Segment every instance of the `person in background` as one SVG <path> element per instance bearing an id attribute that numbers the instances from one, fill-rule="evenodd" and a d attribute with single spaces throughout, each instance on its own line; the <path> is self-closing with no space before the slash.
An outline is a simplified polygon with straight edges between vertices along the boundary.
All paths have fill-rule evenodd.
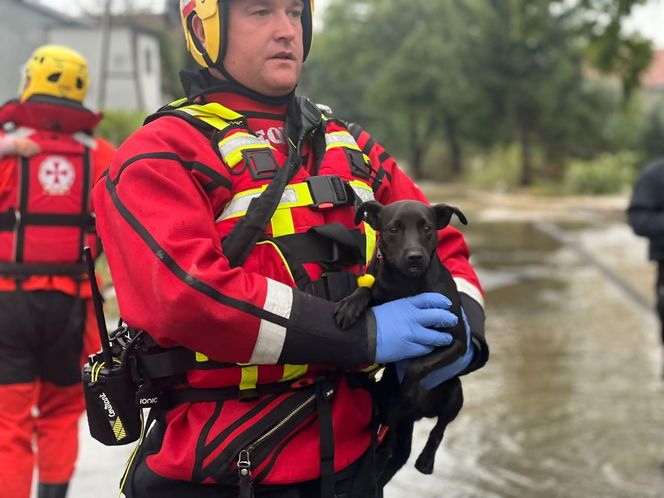
<path id="1" fill-rule="evenodd" d="M 101 116 L 82 106 L 89 84 L 86 60 L 77 52 L 63 46 L 47 45 L 35 50 L 25 65 L 18 99 L 6 102 L 0 110 L 0 331 L 0 498 L 29 498 L 34 468 L 38 468 L 38 498 L 64 498 L 75 466 L 78 448 L 78 421 L 84 408 L 79 368 L 87 356 L 98 349 L 99 341 L 90 301 L 91 293 L 83 259 L 83 247 L 88 244 L 95 253 L 99 252 L 90 200 L 90 187 L 110 162 L 115 149 L 108 143 L 91 135 Z"/>
<path id="2" fill-rule="evenodd" d="M 131 329 L 140 330 L 145 349 L 138 360 L 160 374 L 147 380 L 165 390 L 158 394 L 167 403 L 152 409 L 148 432 L 120 483 L 125 497 L 196 498 L 248 497 L 367 498 L 382 495 L 373 393 L 367 367 L 421 356 L 452 341 L 445 329 L 458 323 L 445 295 L 427 293 L 375 306 L 347 331 L 334 321 L 335 302 L 352 293 L 374 252 L 377 234 L 366 223 L 354 223 L 356 200 L 376 199 L 385 204 L 405 198 L 426 201 L 422 193 L 383 147 L 360 127 L 325 115 L 316 105 L 294 92 L 312 41 L 313 0 L 185 0 L 180 3 L 188 49 L 203 69 L 181 75 L 187 97 L 159 110 L 121 146 L 107 174 L 93 189 L 98 231 L 104 245 L 123 318 Z M 484 334 L 483 293 L 462 234 L 450 226 L 439 233 L 438 255 L 456 279 L 467 320 L 465 353 L 435 373 L 429 385 L 481 368 L 489 356 Z"/>
<path id="3" fill-rule="evenodd" d="M 649 239 L 649 259 L 657 263 L 656 294 L 656 307 L 660 322 L 660 331 L 662 344 L 664 345 L 664 156 L 647 164 L 641 172 L 634 186 L 632 195 L 627 212 L 629 223 L 636 234 Z"/>

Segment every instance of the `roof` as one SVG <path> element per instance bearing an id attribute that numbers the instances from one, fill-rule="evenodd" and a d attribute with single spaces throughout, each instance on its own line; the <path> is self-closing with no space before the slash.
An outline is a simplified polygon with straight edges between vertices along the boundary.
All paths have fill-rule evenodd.
<path id="1" fill-rule="evenodd" d="M 647 72 L 643 76 L 642 82 L 644 89 L 655 89 L 664 88 L 664 49 L 655 50 L 653 61 Z"/>

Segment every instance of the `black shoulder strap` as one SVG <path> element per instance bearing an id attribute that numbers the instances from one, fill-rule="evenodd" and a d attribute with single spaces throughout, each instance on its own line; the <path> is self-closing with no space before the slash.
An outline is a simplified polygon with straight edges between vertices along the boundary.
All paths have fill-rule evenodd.
<path id="1" fill-rule="evenodd" d="M 239 220 L 222 243 L 225 255 L 233 268 L 242 265 L 253 248 L 263 234 L 266 227 L 278 206 L 282 195 L 291 178 L 295 175 L 301 165 L 301 152 L 305 139 L 322 125 L 322 114 L 316 105 L 307 98 L 295 97 L 289 105 L 286 127 L 286 134 L 289 140 L 289 152 L 287 161 L 279 170 L 263 193 L 257 198 L 252 201 L 245 216 Z"/>

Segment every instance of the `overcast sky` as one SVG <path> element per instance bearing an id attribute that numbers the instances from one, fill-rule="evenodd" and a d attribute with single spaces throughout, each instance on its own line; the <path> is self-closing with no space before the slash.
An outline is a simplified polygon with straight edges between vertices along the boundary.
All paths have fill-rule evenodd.
<path id="1" fill-rule="evenodd" d="M 655 44 L 658 48 L 664 48 L 664 0 L 648 0 L 645 5 L 637 7 L 633 15 L 628 24 L 628 29 L 639 31 L 645 36 L 653 40 Z M 79 11 L 81 5 L 90 5 L 99 7 L 105 4 L 105 0 L 37 0 L 42 3 L 69 13 L 74 14 Z M 112 0 L 114 5 L 125 6 L 128 2 L 138 6 L 147 5 L 151 5 L 157 10 L 162 9 L 166 0 Z M 320 15 L 330 0 L 316 0 L 316 17 L 320 17 Z"/>

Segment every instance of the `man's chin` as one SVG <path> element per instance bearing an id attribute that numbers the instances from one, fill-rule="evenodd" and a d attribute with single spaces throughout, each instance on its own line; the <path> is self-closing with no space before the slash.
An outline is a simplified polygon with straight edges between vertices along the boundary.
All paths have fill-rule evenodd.
<path id="1" fill-rule="evenodd" d="M 288 95 L 294 91 L 297 85 L 297 81 L 293 82 L 292 81 L 287 83 L 275 82 L 265 86 L 264 90 L 259 92 L 269 97 L 282 97 Z"/>

